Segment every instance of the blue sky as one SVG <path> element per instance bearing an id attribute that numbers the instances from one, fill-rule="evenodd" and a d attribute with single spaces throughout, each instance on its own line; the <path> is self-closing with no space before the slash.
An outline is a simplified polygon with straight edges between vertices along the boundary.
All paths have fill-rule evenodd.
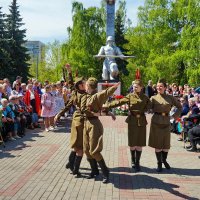
<path id="1" fill-rule="evenodd" d="M 71 6 L 72 0 L 17 0 L 20 9 L 20 13 L 23 18 L 23 22 L 25 23 L 25 27 L 27 30 L 27 40 L 38 40 L 45 43 L 54 41 L 55 39 L 62 41 L 67 38 L 67 30 L 66 32 L 67 27 L 72 25 Z M 127 4 L 127 15 L 132 21 L 134 25 L 137 24 L 137 7 L 144 4 L 144 0 L 126 0 Z M 83 3 L 84 7 L 97 6 L 97 8 L 100 4 L 100 0 L 78 0 Z M 4 8 L 2 9 L 3 13 L 8 13 L 8 6 L 11 4 L 12 0 L 0 0 L 0 6 Z"/>

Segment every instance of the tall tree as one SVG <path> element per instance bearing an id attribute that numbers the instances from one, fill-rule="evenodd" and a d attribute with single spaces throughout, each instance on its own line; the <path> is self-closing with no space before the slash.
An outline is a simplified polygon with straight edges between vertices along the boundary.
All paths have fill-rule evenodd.
<path id="1" fill-rule="evenodd" d="M 94 76 L 100 78 L 101 76 L 102 63 L 98 62 L 97 60 L 93 58 L 93 55 L 96 55 L 101 47 L 105 40 L 105 26 L 104 22 L 102 18 L 102 9 L 94 7 L 84 8 L 82 3 L 78 2 L 73 2 L 72 5 L 73 26 L 68 29 L 69 36 L 69 40 L 63 45 L 63 53 L 66 57 L 65 61 L 71 64 L 73 70 L 78 70 L 79 74 L 86 77 L 89 76 Z"/>
<path id="2" fill-rule="evenodd" d="M 27 54 L 27 50 L 24 46 L 26 33 L 26 29 L 21 29 L 24 24 L 23 22 L 22 24 L 22 19 L 19 12 L 19 7 L 16 0 L 13 0 L 10 6 L 9 7 L 10 14 L 7 15 L 5 21 L 6 22 L 7 38 L 9 41 L 9 53 L 11 60 L 10 67 L 12 67 L 12 71 L 9 71 L 8 74 L 9 78 L 12 80 L 18 75 L 22 76 L 25 81 L 27 79 L 29 67 L 28 61 L 29 59 L 29 55 Z"/>
<path id="3" fill-rule="evenodd" d="M 1 11 L 2 8 L 0 6 L 0 70 L 1 68 L 0 73 L 0 79 L 7 77 L 7 72 L 9 69 L 8 70 L 9 65 L 10 57 L 9 59 L 8 48 L 8 41 L 6 37 L 5 25 L 4 20 L 4 15 Z"/>

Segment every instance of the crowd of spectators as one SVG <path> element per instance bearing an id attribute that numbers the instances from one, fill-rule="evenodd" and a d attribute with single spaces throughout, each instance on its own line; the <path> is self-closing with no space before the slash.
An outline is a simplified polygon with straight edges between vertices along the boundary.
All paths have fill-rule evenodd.
<path id="1" fill-rule="evenodd" d="M 50 106 L 52 114 L 50 118 L 49 126 L 47 127 L 45 131 L 54 130 L 56 126 L 53 119 L 56 114 L 63 108 L 70 98 L 71 92 L 67 85 L 64 81 L 58 82 L 55 84 L 51 84 L 47 80 L 43 85 L 35 79 L 31 79 L 26 83 L 21 82 L 23 77 L 17 76 L 15 81 L 11 84 L 8 78 L 4 78 L 3 80 L 0 80 L 0 132 L 3 137 L 4 141 L 8 140 L 13 141 L 22 137 L 25 135 L 25 129 L 31 129 L 40 128 L 39 118 L 42 117 L 41 114 L 42 108 L 46 106 L 44 103 L 46 92 L 46 88 L 49 88 L 49 93 L 51 96 L 51 106 Z"/>

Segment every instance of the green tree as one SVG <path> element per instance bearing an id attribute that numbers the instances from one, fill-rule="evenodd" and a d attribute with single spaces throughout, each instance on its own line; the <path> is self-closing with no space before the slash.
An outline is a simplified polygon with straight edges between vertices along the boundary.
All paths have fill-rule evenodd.
<path id="1" fill-rule="evenodd" d="M 69 62 L 72 66 L 72 70 L 74 71 L 78 70 L 79 75 L 87 77 L 90 76 L 94 76 L 101 79 L 101 74 L 102 64 L 92 57 L 96 55 L 105 40 L 105 23 L 102 17 L 102 8 L 91 7 L 87 9 L 83 8 L 83 4 L 76 1 L 72 3 L 72 14 L 73 26 L 68 29 L 69 38 L 67 42 L 63 45 L 62 49 L 63 57 L 65 56 L 65 62 Z"/>
<path id="2" fill-rule="evenodd" d="M 9 7 L 10 14 L 6 15 L 5 22 L 7 34 L 7 38 L 9 39 L 9 55 L 11 59 L 10 67 L 12 68 L 12 71 L 7 71 L 8 77 L 12 80 L 16 79 L 15 78 L 17 74 L 18 75 L 22 76 L 25 80 L 27 79 L 29 67 L 28 68 L 29 55 L 27 54 L 27 50 L 24 46 L 25 40 L 25 36 L 26 30 L 21 28 L 24 24 L 23 22 L 22 24 L 22 19 L 20 16 L 19 10 L 19 6 L 17 4 L 16 0 L 13 0 L 10 6 Z"/>
<path id="3" fill-rule="evenodd" d="M 0 70 L 1 68 L 0 73 L 0 79 L 2 79 L 6 77 L 7 77 L 7 72 L 9 69 L 8 70 L 9 65 L 10 57 L 9 59 L 8 48 L 8 41 L 6 37 L 5 24 L 4 19 L 4 15 L 1 11 L 2 8 L 0 6 Z"/>
<path id="4" fill-rule="evenodd" d="M 199 78 L 199 38 L 200 6 L 198 0 L 187 0 L 189 1 L 181 0 L 172 1 L 166 0 L 146 0 L 144 6 L 139 8 L 138 17 L 138 25 L 133 28 L 129 28 L 126 35 L 129 42 L 127 49 L 133 50 L 136 57 L 132 64 L 139 67 L 142 73 L 142 77 L 146 83 L 148 79 L 152 79 L 155 83 L 159 77 L 167 77 L 168 82 L 176 82 L 180 84 L 188 82 L 193 85 L 196 85 Z"/>

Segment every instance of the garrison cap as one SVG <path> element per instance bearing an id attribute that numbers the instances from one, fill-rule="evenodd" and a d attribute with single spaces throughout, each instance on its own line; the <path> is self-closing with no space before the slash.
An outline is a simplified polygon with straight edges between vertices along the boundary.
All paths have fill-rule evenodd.
<path id="1" fill-rule="evenodd" d="M 87 82 L 91 87 L 92 89 L 96 89 L 97 88 L 97 84 L 98 82 L 96 78 L 92 77 L 90 77 L 87 81 Z"/>
<path id="2" fill-rule="evenodd" d="M 76 77 L 75 80 L 75 85 L 77 85 L 81 83 L 84 79 L 83 77 Z"/>

